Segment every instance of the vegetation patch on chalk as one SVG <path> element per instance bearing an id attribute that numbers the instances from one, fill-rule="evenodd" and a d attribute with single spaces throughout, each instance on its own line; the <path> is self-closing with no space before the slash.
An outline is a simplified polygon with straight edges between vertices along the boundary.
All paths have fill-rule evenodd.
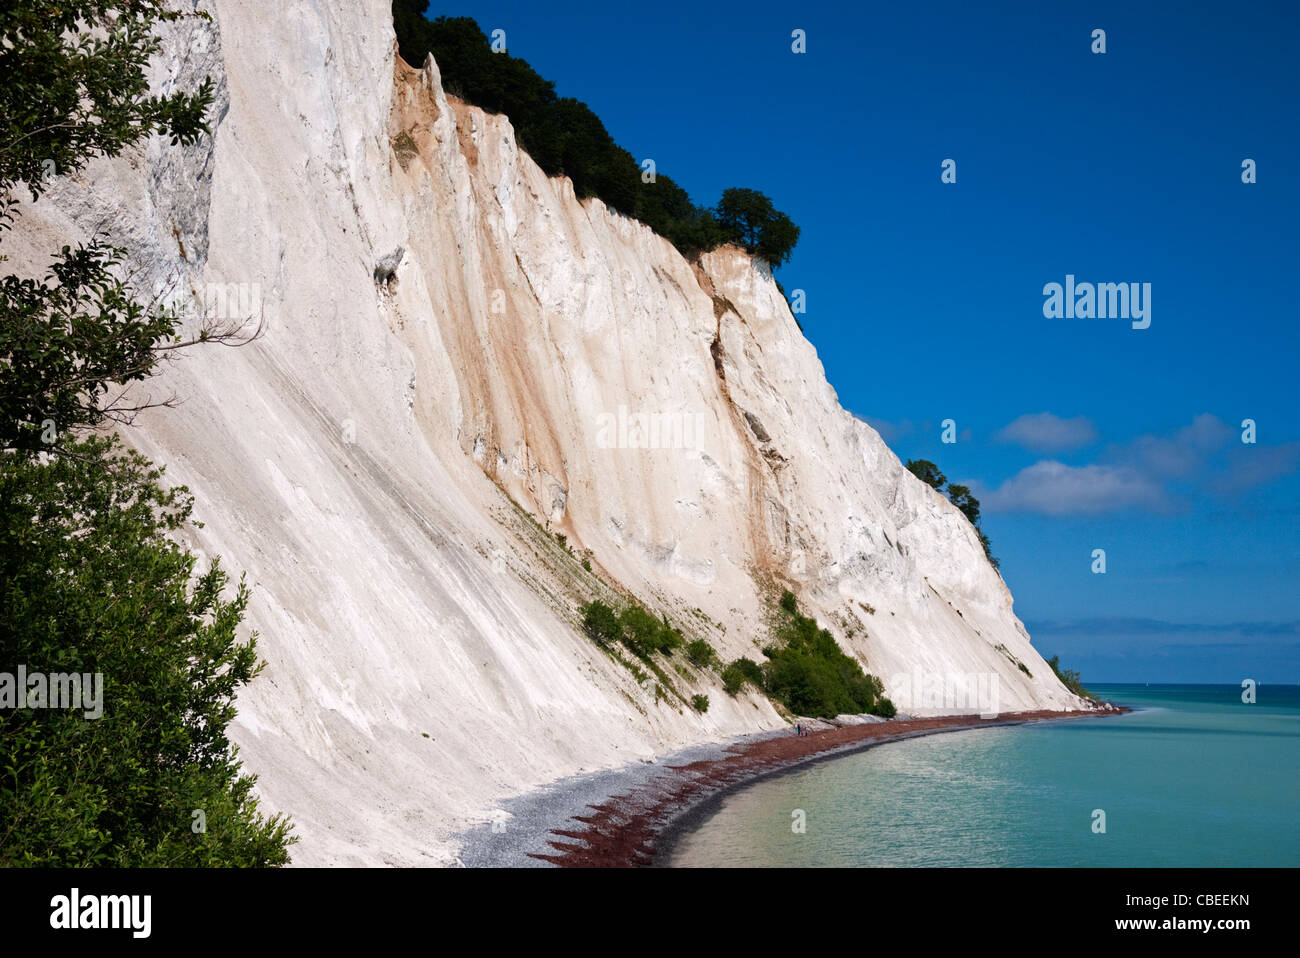
<path id="1" fill-rule="evenodd" d="M 1059 663 L 1059 655 L 1054 655 L 1047 662 L 1057 677 L 1068 690 L 1074 694 L 1093 702 L 1097 702 L 1097 698 L 1081 684 L 1080 673 L 1074 670 L 1061 670 Z"/>
<path id="2" fill-rule="evenodd" d="M 895 706 L 883 693 L 883 685 L 878 678 L 864 672 L 858 662 L 842 650 L 828 630 L 820 627 L 815 619 L 801 614 L 795 596 L 786 590 L 780 598 L 772 643 L 762 650 L 768 662 L 761 665 L 748 658 L 735 659 L 723 669 L 721 677 L 726 691 L 734 696 L 747 684 L 766 694 L 793 714 L 828 718 L 847 713 L 867 713 L 888 717 L 895 715 Z"/>

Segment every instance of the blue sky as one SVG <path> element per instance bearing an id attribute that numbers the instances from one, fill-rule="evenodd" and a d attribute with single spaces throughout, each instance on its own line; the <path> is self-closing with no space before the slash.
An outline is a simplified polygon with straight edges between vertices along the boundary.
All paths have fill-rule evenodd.
<path id="1" fill-rule="evenodd" d="M 509 51 L 595 110 L 617 141 L 709 205 L 729 185 L 762 189 L 803 228 L 800 245 L 779 275 L 787 290 L 806 290 L 808 310 L 800 319 L 845 407 L 876 425 L 901 458 L 932 458 L 952 480 L 971 483 L 984 504 L 984 526 L 1036 646 L 1094 681 L 1300 682 L 1300 430 L 1297 399 L 1296 277 L 1300 248 L 1300 9 L 1294 4 L 1015 3 L 973 4 L 662 3 L 647 7 L 557 2 L 472 2 L 441 8 L 435 0 L 428 14 L 472 15 L 484 30 L 505 29 Z M 1043 287 L 1069 274 L 1079 282 L 1151 283 L 1151 327 L 1139 330 L 1123 319 L 1045 319 Z M 958 443 L 940 443 L 940 423 L 957 423 Z M 956 161 L 957 183 L 940 183 L 941 162 Z M 1257 443 L 1241 443 L 1241 421 L 1257 422 Z M 1091 572 L 1093 549 L 1106 550 L 1106 574 Z M 807 53 L 790 51 L 795 28 L 806 31 Z M 1257 183 L 1240 179 L 1245 158 L 1256 160 Z M 1090 52 L 1096 28 L 1106 30 L 1106 53 Z"/>

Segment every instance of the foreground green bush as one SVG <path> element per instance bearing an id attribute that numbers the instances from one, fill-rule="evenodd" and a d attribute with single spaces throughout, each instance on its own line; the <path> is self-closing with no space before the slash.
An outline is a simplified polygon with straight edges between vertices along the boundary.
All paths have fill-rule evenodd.
<path id="1" fill-rule="evenodd" d="M 195 559 L 167 536 L 188 521 L 191 503 L 184 487 L 163 491 L 159 471 L 135 453 L 115 454 L 111 443 L 100 439 L 68 443 L 63 454 L 44 464 L 23 456 L 0 457 L 0 670 L 101 676 L 102 715 L 89 719 L 82 708 L 0 709 L 0 866 L 62 867 L 255 866 L 285 864 L 291 840 L 287 820 L 262 818 L 252 792 L 255 778 L 242 772 L 227 734 L 237 691 L 260 672 L 254 637 L 242 643 L 237 635 L 249 594 L 241 582 L 231 599 L 221 597 L 226 578 L 216 563 L 190 583 Z"/>
<path id="2" fill-rule="evenodd" d="M 140 305 L 125 263 L 127 252 L 92 236 L 84 246 L 61 248 L 40 280 L 12 274 L 0 277 L 0 729 L 0 866 L 85 867 L 252 866 L 285 864 L 292 839 L 285 818 L 264 819 L 252 795 L 254 778 L 242 773 L 227 732 L 237 692 L 260 671 L 253 636 L 241 643 L 238 633 L 248 596 L 243 586 L 225 596 L 226 576 L 216 563 L 203 571 L 173 537 L 189 520 L 191 500 L 183 488 L 163 489 L 160 469 L 104 438 L 82 438 L 100 426 L 129 423 L 151 401 L 121 388 L 150 378 L 162 355 L 201 342 L 232 341 L 221 328 L 205 326 L 186 340 L 172 314 Z M 163 0 L 5 0 L 0 21 L 0 241 L 23 213 L 16 200 L 20 183 L 35 201 L 51 182 L 50 173 L 73 177 L 95 158 L 116 156 L 153 133 L 167 135 L 172 147 L 191 145 L 204 135 L 215 84 L 208 78 L 192 93 L 150 94 L 149 63 L 160 50 L 159 24 L 209 15 L 168 10 Z"/>

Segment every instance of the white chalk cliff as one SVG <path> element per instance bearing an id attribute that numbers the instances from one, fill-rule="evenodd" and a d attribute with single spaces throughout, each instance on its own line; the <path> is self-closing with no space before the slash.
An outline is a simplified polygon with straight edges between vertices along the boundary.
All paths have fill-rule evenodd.
<path id="1" fill-rule="evenodd" d="M 509 121 L 447 97 L 434 62 L 412 69 L 396 59 L 389 1 L 204 0 L 213 21 L 189 20 L 171 30 L 153 73 L 159 90 L 211 76 L 220 83 L 212 135 L 186 151 L 160 141 L 55 184 L 5 243 L 14 264 L 43 265 L 58 246 L 99 232 L 132 248 L 137 287 L 195 299 L 217 284 L 239 284 L 265 317 L 264 336 L 244 348 L 192 348 L 147 389 L 178 394 L 183 405 L 145 414 L 125 436 L 196 494 L 197 528 L 188 544 L 247 576 L 254 593 L 248 617 L 269 667 L 240 697 L 235 736 L 268 810 L 290 812 L 298 829 L 297 864 L 440 864 L 454 861 L 457 831 L 487 819 L 502 798 L 576 772 L 664 754 L 690 744 L 785 724 L 761 695 L 726 696 L 715 675 L 686 678 L 664 663 L 679 692 L 709 694 L 707 714 L 655 693 L 576 630 L 576 607 L 595 583 L 577 562 L 589 549 L 594 572 L 735 659 L 766 643 L 774 590 L 786 587 L 904 704 L 898 673 L 996 673 L 1002 710 L 1080 707 L 1037 654 L 967 520 L 940 495 L 910 476 L 873 429 L 844 410 L 765 265 L 730 247 L 688 263 L 665 239 L 543 173 L 516 145 Z M 684 429 L 646 450 L 617 428 L 641 414 Z M 563 532 L 578 558 L 561 551 L 554 532 Z"/>

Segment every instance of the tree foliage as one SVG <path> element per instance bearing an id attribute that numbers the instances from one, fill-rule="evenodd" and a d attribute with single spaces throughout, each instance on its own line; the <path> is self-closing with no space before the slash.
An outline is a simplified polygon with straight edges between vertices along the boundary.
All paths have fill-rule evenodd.
<path id="1" fill-rule="evenodd" d="M 914 475 L 933 488 L 940 491 L 947 482 L 947 478 L 933 462 L 923 460 L 908 460 L 905 467 Z"/>
<path id="2" fill-rule="evenodd" d="M 130 424 L 144 408 L 174 405 L 174 396 L 140 395 L 131 388 L 151 377 L 162 360 L 171 353 L 201 343 L 241 346 L 259 337 L 262 324 L 245 333 L 242 317 L 228 322 L 204 318 L 200 326 L 182 337 L 179 314 L 153 302 L 141 303 L 135 291 L 119 277 L 126 250 L 94 240 L 80 247 L 63 247 L 41 281 L 10 275 L 0 278 L 0 361 L 6 366 L 0 380 L 0 450 L 59 451 L 67 433 L 108 423 Z"/>
<path id="3" fill-rule="evenodd" d="M 160 471 L 137 454 L 119 452 L 111 439 L 91 438 L 69 443 L 68 452 L 42 465 L 13 453 L 0 456 L 0 670 L 14 674 L 19 663 L 31 671 L 102 676 L 102 716 L 88 719 L 83 710 L 42 707 L 0 711 L 0 866 L 244 866 L 285 864 L 289 824 L 281 817 L 264 820 L 252 795 L 255 778 L 242 774 L 227 733 L 237 690 L 260 671 L 254 641 L 240 642 L 237 635 L 249 595 L 241 582 L 232 599 L 222 599 L 226 576 L 216 561 L 190 585 L 196 559 L 167 536 L 189 521 L 192 502 L 185 488 L 163 489 Z"/>
<path id="4" fill-rule="evenodd" d="M 669 625 L 666 619 L 657 619 L 638 604 L 631 604 L 621 613 L 619 621 L 624 643 L 632 652 L 642 658 L 648 658 L 655 652 L 670 654 L 673 649 L 683 644 L 684 640 L 680 632 Z"/>
<path id="5" fill-rule="evenodd" d="M 147 64 L 160 45 L 153 28 L 183 15 L 166 9 L 163 0 L 7 0 L 0 10 L 0 99 L 0 194 L 7 194 L 16 180 L 23 180 L 35 199 L 43 190 L 50 174 L 68 175 L 79 170 L 94 156 L 113 155 L 156 130 L 171 135 L 173 145 L 191 145 L 205 129 L 205 115 L 212 99 L 213 84 L 209 78 L 194 92 L 148 97 Z"/>
<path id="6" fill-rule="evenodd" d="M 968 486 L 950 483 L 948 487 L 948 496 L 953 505 L 957 507 L 973 525 L 978 526 L 980 522 L 980 505 Z"/>
<path id="7" fill-rule="evenodd" d="M 95 156 L 114 156 L 155 131 L 170 135 L 173 145 L 191 145 L 205 132 L 205 115 L 212 101 L 213 82 L 206 78 L 194 92 L 149 97 L 145 68 L 160 44 L 153 27 L 182 17 L 156 0 L 120 2 L 12 0 L 0 12 L 0 105 L 0 231 L 12 226 L 16 213 L 14 188 L 22 182 L 35 200 L 48 187 L 51 176 L 76 174 Z M 165 310 L 138 303 L 135 292 L 120 278 L 126 251 L 94 239 L 84 246 L 60 250 L 42 281 L 7 276 L 0 280 L 0 361 L 6 368 L 0 387 L 0 449 L 56 449 L 67 432 L 109 421 L 128 422 L 143 408 L 172 402 L 132 399 L 127 388 L 147 378 L 165 352 L 201 341 L 246 342 L 234 329 L 206 325 L 187 340 L 176 340 L 177 317 Z"/>
<path id="8" fill-rule="evenodd" d="M 431 21 L 423 16 L 428 0 L 393 0 L 394 26 L 402 59 L 419 67 L 432 52 L 447 90 L 489 112 L 508 114 L 519 144 L 548 175 L 566 175 L 572 180 L 577 197 L 597 197 L 614 210 L 645 223 L 688 255 L 733 241 L 777 267 L 786 261 L 797 241 L 800 230 L 761 193 L 754 190 L 727 190 L 717 210 L 697 206 L 675 181 L 657 172 L 648 181 L 635 157 L 614 141 L 598 116 L 582 101 L 557 96 L 553 83 L 541 77 L 525 61 L 506 52 L 493 52 L 488 38 L 473 18 L 440 16 Z"/>
<path id="9" fill-rule="evenodd" d="M 704 639 L 696 639 L 687 643 L 685 651 L 688 659 L 699 668 L 710 668 L 717 664 L 718 660 L 717 654 L 711 645 Z"/>
<path id="10" fill-rule="evenodd" d="M 287 819 L 262 817 L 252 794 L 256 779 L 242 773 L 227 732 L 237 690 L 258 674 L 255 638 L 237 639 L 249 593 L 241 584 L 229 598 L 219 563 L 203 571 L 172 538 L 190 519 L 191 501 L 185 488 L 164 489 L 161 470 L 107 438 L 84 435 L 107 421 L 125 422 L 140 407 L 117 391 L 149 376 L 166 350 L 179 347 L 175 316 L 139 304 L 119 273 L 124 252 L 95 240 L 82 248 L 63 248 L 43 280 L 0 278 L 0 678 L 14 694 L 18 673 L 87 676 L 99 690 L 97 716 L 37 698 L 0 711 L 0 865 L 232 866 L 284 864 L 291 839 Z M 195 93 L 148 97 L 144 66 L 159 46 L 153 28 L 181 16 L 154 0 L 112 2 L 8 0 L 0 18 L 0 237 L 18 215 L 14 187 L 23 182 L 35 199 L 48 186 L 47 175 L 75 173 L 95 156 L 113 156 L 155 131 L 171 134 L 173 145 L 188 145 L 201 135 L 213 85 L 205 81 Z"/>
<path id="11" fill-rule="evenodd" d="M 724 189 L 717 207 L 717 220 L 724 233 L 735 238 L 748 251 L 764 258 L 774 267 L 784 264 L 797 242 L 800 230 L 785 213 L 776 210 L 768 197 L 756 190 L 741 188 Z"/>
<path id="12" fill-rule="evenodd" d="M 621 633 L 617 613 L 605 603 L 599 600 L 593 600 L 580 608 L 583 630 L 592 640 L 602 645 L 619 640 Z"/>
<path id="13" fill-rule="evenodd" d="M 857 660 L 843 652 L 829 631 L 818 626 L 816 620 L 800 614 L 795 595 L 786 589 L 778 600 L 779 618 L 775 628 L 775 641 L 763 650 L 768 661 L 761 666 L 749 658 L 740 658 L 728 664 L 720 674 L 727 694 L 736 695 L 746 683 L 767 694 L 795 714 L 813 717 L 828 717 L 848 713 L 871 713 L 891 718 L 895 713 L 894 705 L 883 694 L 883 684 L 875 677 L 864 672 Z"/>
<path id="14" fill-rule="evenodd" d="M 108 418 L 129 417 L 142 405 L 127 397 L 123 388 L 148 377 L 157 363 L 157 342 L 173 337 L 176 320 L 163 311 L 151 312 L 135 301 L 131 292 L 113 273 L 124 253 L 98 244 L 74 249 L 65 247 L 42 282 L 9 275 L 0 280 L 0 354 L 6 366 L 0 380 L 0 448 L 30 450 L 60 446 L 60 436 L 72 430 L 96 426 Z"/>

